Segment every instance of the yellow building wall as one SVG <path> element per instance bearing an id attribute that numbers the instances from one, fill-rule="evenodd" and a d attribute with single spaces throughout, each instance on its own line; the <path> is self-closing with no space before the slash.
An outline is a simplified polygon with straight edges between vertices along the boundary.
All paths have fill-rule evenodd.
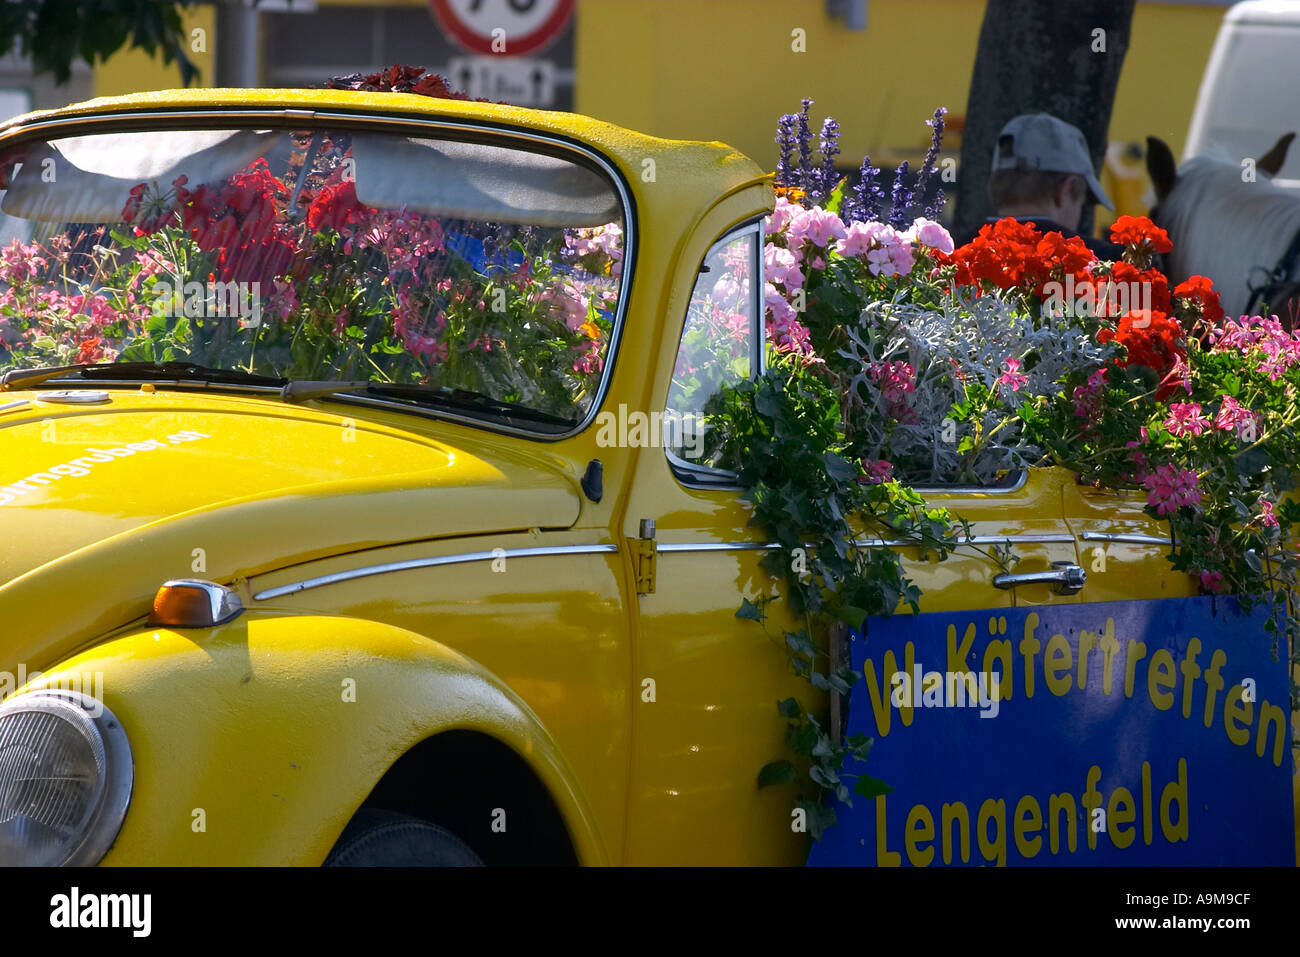
<path id="1" fill-rule="evenodd" d="M 647 132 L 676 138 L 723 140 L 771 169 L 775 163 L 774 125 L 780 113 L 797 111 L 801 96 L 812 96 L 815 124 L 828 114 L 841 121 L 843 164 L 855 164 L 866 153 L 880 166 L 919 160 L 928 142 L 927 120 L 936 106 L 947 106 L 952 119 L 963 115 L 986 0 L 868 0 L 868 30 L 855 33 L 827 15 L 824 0 L 577 0 L 575 49 L 576 111 Z M 1181 150 L 1206 61 L 1226 7 L 1216 5 L 1139 2 L 1112 116 L 1111 141 L 1142 143 L 1152 133 Z M 94 94 L 109 95 L 180 86 L 179 70 L 137 50 L 120 52 L 93 70 Z M 201 71 L 200 86 L 213 83 L 214 8 L 201 6 L 183 12 L 186 34 L 202 29 L 207 50 L 189 54 Z M 428 0 L 317 0 L 318 5 L 419 5 Z M 956 155 L 960 137 L 949 135 L 946 154 Z M 805 53 L 795 51 L 798 30 Z"/>
<path id="2" fill-rule="evenodd" d="M 951 116 L 964 115 L 985 0 L 868 0 L 868 30 L 856 33 L 826 14 L 824 0 L 578 0 L 575 62 L 577 111 L 661 136 L 726 141 L 770 169 L 775 163 L 774 127 L 780 113 L 797 111 L 801 96 L 813 97 L 816 122 L 829 113 L 841 122 L 844 159 L 870 154 L 877 165 L 921 158 L 930 134 L 924 123 L 936 106 L 947 106 Z M 1181 148 L 1206 61 L 1225 8 L 1218 6 L 1148 3 L 1140 0 L 1112 118 L 1111 139 L 1140 140 L 1152 133 Z M 806 53 L 792 50 L 795 29 L 805 30 Z"/>
<path id="3" fill-rule="evenodd" d="M 96 96 L 112 96 L 152 90 L 177 88 L 182 85 L 179 68 L 175 62 L 164 64 L 160 55 L 152 57 L 139 49 L 124 49 L 95 67 L 93 73 L 93 88 Z M 189 47 L 187 54 L 200 71 L 200 77 L 192 86 L 212 86 L 215 42 L 215 12 L 212 7 L 200 6 L 182 10 L 182 20 Z M 206 50 L 202 52 L 191 49 L 201 41 Z M 194 35 L 195 30 L 204 31 L 199 35 Z"/>

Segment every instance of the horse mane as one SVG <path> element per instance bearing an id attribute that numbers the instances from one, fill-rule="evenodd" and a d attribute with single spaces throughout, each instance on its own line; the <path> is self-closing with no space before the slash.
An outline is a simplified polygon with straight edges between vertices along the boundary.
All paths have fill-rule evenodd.
<path id="1" fill-rule="evenodd" d="M 1174 244 L 1168 259 L 1170 281 L 1175 284 L 1197 274 L 1211 277 L 1220 293 L 1222 304 L 1229 317 L 1244 313 L 1250 296 L 1249 282 L 1260 283 L 1266 271 L 1270 273 L 1300 227 L 1300 196 L 1274 184 L 1266 173 L 1259 173 L 1255 182 L 1244 182 L 1241 167 L 1230 159 L 1209 155 L 1188 159 L 1179 169 L 1174 187 L 1159 206 L 1159 219 Z"/>

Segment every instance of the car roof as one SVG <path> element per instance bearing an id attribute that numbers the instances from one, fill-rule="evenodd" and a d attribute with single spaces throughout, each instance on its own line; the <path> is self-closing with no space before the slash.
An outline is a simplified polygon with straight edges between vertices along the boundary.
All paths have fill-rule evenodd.
<path id="1" fill-rule="evenodd" d="M 645 183 L 663 183 L 666 178 L 675 191 L 692 193 L 696 202 L 724 195 L 748 184 L 770 178 L 756 163 L 724 143 L 663 139 L 574 113 L 536 110 L 500 104 L 429 97 L 406 93 L 321 89 L 214 89 L 169 90 L 99 98 L 55 109 L 26 113 L 0 124 L 0 139 L 9 131 L 35 122 L 129 112 L 262 109 L 341 111 L 379 116 L 427 118 L 485 122 L 580 142 L 605 155 L 621 171 L 638 194 Z M 646 178 L 647 160 L 654 160 L 652 177 Z"/>

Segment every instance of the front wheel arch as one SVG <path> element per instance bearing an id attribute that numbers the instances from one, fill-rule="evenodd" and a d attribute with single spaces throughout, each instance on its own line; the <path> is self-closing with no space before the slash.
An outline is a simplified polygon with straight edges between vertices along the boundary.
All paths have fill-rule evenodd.
<path id="1" fill-rule="evenodd" d="M 377 783 L 357 813 L 369 810 L 386 811 L 418 818 L 445 829 L 465 843 L 489 866 L 562 866 L 578 864 L 577 853 L 557 804 L 529 765 L 508 746 L 487 734 L 458 728 L 433 735 L 403 754 Z"/>

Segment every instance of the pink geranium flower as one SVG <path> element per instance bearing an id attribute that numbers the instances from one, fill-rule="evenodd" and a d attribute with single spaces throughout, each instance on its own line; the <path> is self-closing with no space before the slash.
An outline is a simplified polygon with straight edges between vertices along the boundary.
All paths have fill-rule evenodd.
<path id="1" fill-rule="evenodd" d="M 802 287 L 806 279 L 799 267 L 797 258 L 790 250 L 768 242 L 764 252 L 764 263 L 765 275 L 768 282 L 782 284 L 788 293 Z"/>
<path id="2" fill-rule="evenodd" d="M 1198 478 L 1195 472 L 1179 469 L 1171 465 L 1161 465 L 1152 473 L 1145 476 L 1143 483 L 1148 490 L 1148 505 L 1156 508 L 1158 514 L 1163 515 L 1174 513 L 1181 507 L 1189 505 L 1193 506 L 1201 503 L 1201 495 L 1197 489 Z"/>
<path id="3" fill-rule="evenodd" d="M 892 480 L 892 463 L 884 460 L 862 460 L 861 464 L 866 475 L 860 477 L 859 481 L 866 484 L 879 484 Z"/>
<path id="4" fill-rule="evenodd" d="M 788 228 L 788 239 L 792 247 L 798 248 L 808 245 L 826 249 L 834 240 L 842 240 L 846 238 L 845 226 L 837 215 L 819 207 L 794 213 Z"/>
<path id="5" fill-rule="evenodd" d="M 1263 527 L 1278 527 L 1279 523 L 1274 514 L 1274 507 L 1273 503 L 1266 499 L 1261 497 L 1259 501 L 1261 512 L 1259 519 Z"/>
<path id="6" fill-rule="evenodd" d="M 1173 435 L 1181 437 L 1197 436 L 1211 429 L 1211 423 L 1209 418 L 1201 415 L 1201 405 L 1197 403 L 1170 403 L 1171 414 L 1163 423 L 1164 427 Z"/>
<path id="7" fill-rule="evenodd" d="M 774 321 L 781 323 L 788 322 L 795 318 L 796 312 L 784 296 L 772 283 L 768 281 L 765 285 L 765 303 Z"/>
<path id="8" fill-rule="evenodd" d="M 1242 405 L 1232 396 L 1224 395 L 1219 410 L 1214 419 L 1215 428 L 1225 431 L 1235 431 L 1239 438 L 1244 438 L 1258 432 L 1259 418 L 1257 414 Z"/>
<path id="9" fill-rule="evenodd" d="M 950 234 L 941 224 L 923 217 L 915 219 L 912 226 L 902 236 L 908 242 L 925 246 L 946 254 L 951 254 L 954 250 L 954 243 Z"/>
<path id="10" fill-rule="evenodd" d="M 1004 361 L 1005 372 L 996 380 L 999 385 L 1008 386 L 1014 391 L 1018 391 L 1021 387 L 1028 382 L 1028 377 L 1019 372 L 1021 363 L 1019 359 L 1008 357 Z"/>
<path id="11" fill-rule="evenodd" d="M 791 203 L 785 196 L 779 196 L 776 200 L 774 211 L 765 218 L 765 234 L 770 235 L 780 233 L 785 230 L 794 216 L 803 212 L 803 208 L 797 204 Z"/>

